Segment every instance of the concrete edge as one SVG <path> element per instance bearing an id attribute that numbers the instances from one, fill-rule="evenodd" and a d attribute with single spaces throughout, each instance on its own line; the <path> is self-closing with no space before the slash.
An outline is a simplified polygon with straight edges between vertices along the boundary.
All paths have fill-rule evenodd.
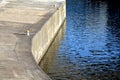
<path id="1" fill-rule="evenodd" d="M 37 33 L 33 36 L 31 44 L 31 51 L 34 58 L 37 64 L 39 64 L 39 63 L 45 54 L 45 53 L 53 40 L 59 30 L 61 26 L 65 20 L 66 16 L 66 1 L 64 1 L 60 6 L 56 7 L 56 10 L 49 18 Z M 50 78 L 47 80 L 51 80 Z M 47 75 L 46 73 L 45 75 Z"/>

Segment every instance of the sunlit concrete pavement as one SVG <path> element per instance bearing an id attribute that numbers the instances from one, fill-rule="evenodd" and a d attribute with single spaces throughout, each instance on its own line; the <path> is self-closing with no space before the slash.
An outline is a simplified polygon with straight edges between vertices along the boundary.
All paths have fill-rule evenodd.
<path id="1" fill-rule="evenodd" d="M 0 0 L 0 80 L 49 80 L 50 78 L 46 75 L 44 73 L 39 67 L 36 63 L 32 55 L 31 50 L 31 40 L 33 36 L 41 27 L 46 21 L 54 12 L 55 11 L 57 6 L 59 6 L 60 5 L 56 3 L 58 2 L 40 2 L 43 0 Z M 30 36 L 27 36 L 26 34 L 26 30 L 30 30 Z M 55 6 L 54 8 L 54 4 L 57 4 L 56 8 Z"/>

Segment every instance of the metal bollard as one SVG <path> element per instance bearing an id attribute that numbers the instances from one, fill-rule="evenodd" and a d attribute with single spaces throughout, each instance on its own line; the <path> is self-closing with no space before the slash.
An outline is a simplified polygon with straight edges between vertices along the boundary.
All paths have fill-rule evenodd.
<path id="1" fill-rule="evenodd" d="M 30 30 L 26 29 L 28 30 L 25 30 L 27 36 L 30 36 Z"/>

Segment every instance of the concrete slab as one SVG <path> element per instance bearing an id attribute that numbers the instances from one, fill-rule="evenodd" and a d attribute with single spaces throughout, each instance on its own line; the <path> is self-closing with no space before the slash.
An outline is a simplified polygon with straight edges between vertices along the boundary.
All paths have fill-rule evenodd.
<path id="1" fill-rule="evenodd" d="M 50 16 L 58 9 L 54 7 L 55 4 L 59 4 L 58 5 L 61 3 L 56 3 L 53 1 L 51 2 L 50 0 L 46 1 L 40 0 L 0 0 L 0 80 L 50 80 L 49 76 L 46 75 L 37 64 L 31 52 L 31 41 L 33 36 L 42 26 L 50 17 Z M 27 36 L 25 30 L 27 30 L 28 28 L 31 32 L 30 31 L 30 36 Z"/>

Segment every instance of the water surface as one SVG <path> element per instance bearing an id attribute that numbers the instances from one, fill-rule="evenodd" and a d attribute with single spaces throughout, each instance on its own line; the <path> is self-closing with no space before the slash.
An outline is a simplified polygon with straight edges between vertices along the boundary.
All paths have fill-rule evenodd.
<path id="1" fill-rule="evenodd" d="M 109 0 L 67 0 L 67 25 L 66 32 L 62 40 L 58 40 L 61 41 L 56 44 L 59 44 L 56 50 L 52 50 L 54 54 L 54 58 L 52 58 L 52 62 L 50 63 L 49 67 L 47 66 L 46 74 L 47 73 L 54 80 L 120 80 L 120 31 L 120 9 L 118 4 L 113 1 Z M 56 46 L 53 47 L 56 48 Z"/>

